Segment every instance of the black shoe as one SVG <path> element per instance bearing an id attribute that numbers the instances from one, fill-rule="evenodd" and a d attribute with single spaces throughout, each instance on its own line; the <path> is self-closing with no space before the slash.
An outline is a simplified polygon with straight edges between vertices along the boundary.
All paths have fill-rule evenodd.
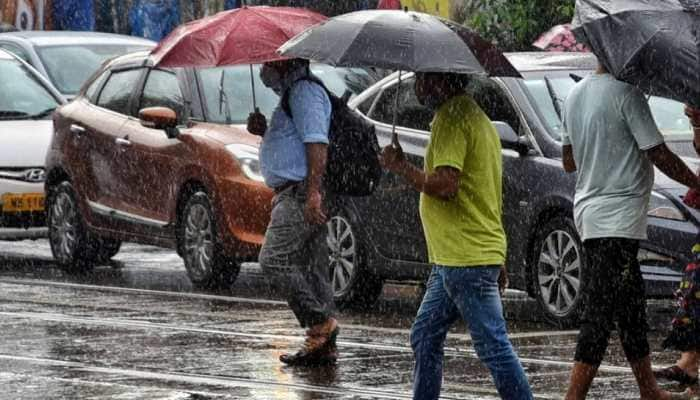
<path id="1" fill-rule="evenodd" d="M 677 382 L 683 385 L 698 385 L 698 377 L 692 377 L 689 375 L 681 368 L 676 365 L 674 366 L 654 371 L 654 374 L 657 379 L 663 379 Z"/>
<path id="2" fill-rule="evenodd" d="M 279 357 L 280 361 L 288 365 L 303 366 L 315 366 L 336 364 L 337 360 L 337 350 L 336 341 L 339 330 L 337 326 L 326 339 L 318 342 L 319 338 L 315 337 L 308 337 L 302 348 L 294 354 L 284 354 Z"/>

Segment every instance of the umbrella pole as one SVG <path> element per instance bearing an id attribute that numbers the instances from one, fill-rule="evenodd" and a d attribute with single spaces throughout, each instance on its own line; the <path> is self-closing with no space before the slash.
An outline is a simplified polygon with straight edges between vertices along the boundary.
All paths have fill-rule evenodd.
<path id="1" fill-rule="evenodd" d="M 392 133 L 392 137 L 391 141 L 394 148 L 400 148 L 400 145 L 397 133 L 396 132 L 397 116 L 399 104 L 399 98 L 401 87 L 401 75 L 403 71 L 399 70 L 398 77 L 398 82 L 394 108 L 393 113 Z"/>
<path id="2" fill-rule="evenodd" d="M 252 93 L 252 98 L 253 102 L 254 112 L 258 112 L 258 109 L 256 100 L 255 85 L 254 78 L 253 65 L 251 64 L 249 65 L 250 69 L 250 74 Z"/>

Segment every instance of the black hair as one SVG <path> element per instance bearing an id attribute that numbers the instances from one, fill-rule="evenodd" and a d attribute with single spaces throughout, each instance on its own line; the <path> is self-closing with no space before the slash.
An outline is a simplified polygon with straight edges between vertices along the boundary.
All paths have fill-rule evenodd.
<path id="1" fill-rule="evenodd" d="M 466 74 L 449 73 L 429 72 L 425 74 L 427 79 L 442 79 L 446 80 L 449 85 L 453 88 L 458 89 L 465 89 L 469 84 L 471 80 L 470 76 Z"/>

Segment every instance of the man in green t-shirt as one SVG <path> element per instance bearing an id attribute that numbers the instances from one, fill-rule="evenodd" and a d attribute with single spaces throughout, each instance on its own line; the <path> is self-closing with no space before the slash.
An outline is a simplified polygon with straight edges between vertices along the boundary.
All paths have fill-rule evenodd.
<path id="1" fill-rule="evenodd" d="M 414 399 L 438 399 L 442 380 L 443 345 L 450 326 L 461 316 L 467 323 L 479 358 L 488 366 L 500 395 L 505 399 L 532 399 L 532 394 L 525 374 L 508 338 L 499 293 L 499 286 L 505 287 L 506 275 L 505 267 L 506 239 L 502 224 L 502 162 L 499 136 L 488 118 L 471 97 L 465 94 L 466 75 L 428 73 L 416 75 L 415 92 L 420 102 L 436 111 L 426 155 L 424 172 L 407 162 L 400 147 L 390 146 L 384 149 L 382 157 L 385 168 L 403 177 L 421 193 L 420 213 L 425 233 L 430 262 L 433 266 L 424 297 L 411 331 L 411 343 L 416 359 L 414 374 Z"/>

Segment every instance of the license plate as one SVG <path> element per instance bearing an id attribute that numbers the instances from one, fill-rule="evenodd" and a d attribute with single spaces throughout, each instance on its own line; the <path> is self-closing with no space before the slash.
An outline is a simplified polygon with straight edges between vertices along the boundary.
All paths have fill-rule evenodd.
<path id="1" fill-rule="evenodd" d="M 26 193 L 24 194 L 4 194 L 2 197 L 2 211 L 6 213 L 17 212 L 22 212 L 43 211 L 45 208 L 45 195 L 41 193 Z"/>

